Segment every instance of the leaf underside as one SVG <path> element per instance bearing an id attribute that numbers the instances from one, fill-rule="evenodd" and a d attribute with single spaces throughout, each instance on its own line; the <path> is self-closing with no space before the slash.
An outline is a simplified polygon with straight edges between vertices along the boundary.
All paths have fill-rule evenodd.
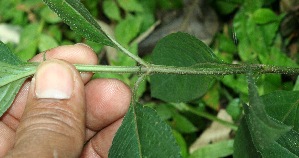
<path id="1" fill-rule="evenodd" d="M 157 65 L 162 65 L 184 67 L 198 67 L 198 65 L 206 63 L 220 63 L 220 62 L 213 53 L 211 49 L 202 42 L 194 37 L 185 33 L 179 33 L 175 33 L 168 36 L 159 41 L 154 50 L 152 56 L 153 63 Z M 201 96 L 206 93 L 210 86 L 213 81 L 213 77 L 204 75 L 176 75 L 160 74 L 156 74 L 151 76 L 151 94 L 152 96 L 168 102 L 186 102 L 197 98 Z"/>
<path id="2" fill-rule="evenodd" d="M 123 121 L 121 126 L 117 132 L 109 152 L 109 158 L 127 157 L 134 158 L 152 158 L 165 157 L 180 158 L 179 148 L 174 138 L 173 139 L 171 128 L 164 122 L 160 118 L 154 110 L 148 107 L 147 107 L 138 104 L 134 106 L 131 105 L 129 110 L 126 115 Z"/>
<path id="3" fill-rule="evenodd" d="M 20 79 L 4 86 L 0 87 L 0 117 L 4 114 L 14 101 L 15 97 L 22 85 L 26 79 L 27 78 L 22 78 L 24 79 Z"/>
<path id="4" fill-rule="evenodd" d="M 26 78 L 22 78 L 4 85 L 0 87 L 0 118 L 4 113 L 11 105 L 14 100 L 15 97 L 22 85 Z M 24 63 L 12 53 L 5 45 L 5 44 L 0 41 L 0 66 L 1 64 L 1 63 L 6 65 L 10 64 L 11 65 L 19 65 L 19 66 Z M 0 73 L 0 85 L 4 82 L 6 82 L 5 78 L 10 74 L 11 74 L 8 68 L 7 71 L 4 71 Z M 0 70 L 4 70 L 3 66 Z"/>

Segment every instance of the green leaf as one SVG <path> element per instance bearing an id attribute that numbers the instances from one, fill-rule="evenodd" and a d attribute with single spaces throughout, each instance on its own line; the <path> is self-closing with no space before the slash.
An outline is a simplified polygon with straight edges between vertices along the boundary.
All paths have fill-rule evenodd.
<path id="1" fill-rule="evenodd" d="M 36 23 L 32 23 L 34 24 L 27 25 L 22 32 L 20 42 L 16 49 L 16 53 L 19 58 L 23 61 L 27 61 L 33 57 L 36 53 L 40 34 L 40 24 Z"/>
<path id="2" fill-rule="evenodd" d="M 259 58 L 262 64 L 271 64 L 268 62 L 270 62 L 269 58 L 271 58 L 269 53 L 271 48 L 275 46 L 271 45 L 273 44 L 273 41 L 277 33 L 277 31 L 279 27 L 279 23 L 278 21 L 274 22 L 264 25 L 259 25 L 255 24 L 252 18 L 250 18 L 246 21 L 247 23 L 247 29 L 246 31 L 248 36 L 247 38 L 249 39 L 250 43 L 248 46 Z"/>
<path id="3" fill-rule="evenodd" d="M 62 41 L 62 32 L 58 26 L 59 25 L 53 25 L 49 26 L 49 27 L 46 33 L 53 38 L 58 42 L 61 44 L 60 42 Z"/>
<path id="4" fill-rule="evenodd" d="M 242 9 L 248 13 L 252 14 L 250 13 L 252 13 L 263 6 L 264 0 L 244 0 L 243 7 Z"/>
<path id="5" fill-rule="evenodd" d="M 160 104 L 158 105 L 157 105 L 155 109 L 157 113 L 160 117 L 162 120 L 167 120 L 171 118 L 174 112 L 171 111 L 173 110 L 171 106 L 167 104 Z"/>
<path id="6" fill-rule="evenodd" d="M 278 66 L 283 66 L 296 67 L 297 65 L 295 61 L 290 58 L 283 52 L 278 48 L 274 47 L 273 46 L 270 50 L 269 54 L 268 54 L 271 60 L 268 59 L 268 62 L 266 64 Z"/>
<path id="7" fill-rule="evenodd" d="M 16 95 L 26 78 L 27 77 L 31 75 L 35 72 L 35 68 L 33 67 L 30 68 L 22 66 L 23 62 L 19 59 L 1 42 L 0 43 L 0 68 L 1 66 L 0 73 L 0 117 L 2 116 L 5 111 L 9 108 L 13 101 Z"/>
<path id="8" fill-rule="evenodd" d="M 238 93 L 247 94 L 248 92 L 248 87 L 245 85 L 247 85 L 246 78 L 244 75 L 227 75 L 222 78 L 222 82 L 227 86 L 233 89 L 234 89 L 234 91 Z"/>
<path id="9" fill-rule="evenodd" d="M 79 0 L 43 0 L 53 11 L 57 13 L 57 15 L 77 33 L 82 36 L 92 41 L 107 45 L 114 47 L 115 47 L 115 45 L 113 41 L 108 37 L 98 24 L 93 18 L 91 14 L 89 12 Z"/>
<path id="10" fill-rule="evenodd" d="M 157 1 L 158 4 L 162 9 L 169 10 L 175 9 L 182 8 L 183 4 L 183 1 L 181 0 L 161 0 Z"/>
<path id="11" fill-rule="evenodd" d="M 8 47 L 4 46 L 6 45 L 0 41 L 0 61 L 4 63 L 15 65 L 19 65 L 23 63 L 20 59 L 13 54 Z"/>
<path id="12" fill-rule="evenodd" d="M 138 12 L 142 12 L 143 10 L 142 5 L 136 0 L 117 0 L 118 4 L 126 11 Z"/>
<path id="13" fill-rule="evenodd" d="M 234 140 L 234 150 L 233 157 L 238 158 L 259 158 L 263 157 L 261 155 L 256 149 L 252 141 L 249 129 L 245 118 L 244 117 L 241 121 L 239 127 L 238 125 L 238 130 L 236 134 L 236 136 Z"/>
<path id="14" fill-rule="evenodd" d="M 42 6 L 42 2 L 39 0 L 32 0 L 20 1 L 20 0 L 16 2 L 21 3 L 22 3 L 23 6 L 24 4 L 23 8 L 24 6 L 24 10 L 28 10 L 36 8 L 40 6 Z"/>
<path id="15" fill-rule="evenodd" d="M 54 48 L 58 46 L 58 44 L 56 40 L 52 37 L 48 35 L 44 34 L 41 34 L 40 39 L 38 45 L 40 53 L 41 52 L 48 50 L 52 48 Z"/>
<path id="16" fill-rule="evenodd" d="M 238 6 L 240 2 L 235 2 L 231 0 L 230 1 L 222 0 L 216 0 L 218 1 L 214 1 L 214 5 L 218 12 L 220 12 L 220 14 L 222 14 L 226 15 L 231 13 L 236 9 L 237 9 Z"/>
<path id="17" fill-rule="evenodd" d="M 250 133 L 251 133 L 253 142 L 258 151 L 264 156 L 265 154 L 265 156 L 276 150 L 276 152 L 284 153 L 284 151 L 283 150 L 279 150 L 279 146 L 276 141 L 281 136 L 287 132 L 291 130 L 291 127 L 286 125 L 279 121 L 273 118 L 268 115 L 265 109 L 265 105 L 261 98 L 258 95 L 257 89 L 251 76 L 248 77 L 249 89 L 249 106 L 244 106 L 245 112 L 245 116 L 247 124 L 248 124 Z M 259 141 L 262 139 L 264 141 Z"/>
<path id="18" fill-rule="evenodd" d="M 173 129 L 173 134 L 176 140 L 176 141 L 178 144 L 181 150 L 180 149 L 181 153 L 181 154 L 183 158 L 187 158 L 188 156 L 188 147 L 184 137 L 183 138 L 182 134 L 174 130 Z"/>
<path id="19" fill-rule="evenodd" d="M 297 91 L 276 91 L 263 96 L 262 97 L 264 103 L 265 101 L 265 109 L 269 115 L 270 116 L 280 121 L 289 126 L 292 126 L 294 131 L 295 129 L 298 133 L 299 131 L 299 123 L 298 125 L 299 115 L 298 109 L 299 101 L 299 92 Z"/>
<path id="20" fill-rule="evenodd" d="M 191 121 L 190 121 L 185 117 L 184 116 L 177 113 L 174 113 L 173 116 L 173 121 L 171 123 L 173 127 L 174 128 L 181 133 L 193 133 L 197 131 L 197 128 L 193 125 Z"/>
<path id="21" fill-rule="evenodd" d="M 286 125 L 293 127 L 292 130 L 281 136 L 277 141 L 280 145 L 282 149 L 283 148 L 289 152 L 294 154 L 298 156 L 299 154 L 298 144 L 299 140 L 299 124 L 298 126 L 299 116 L 298 108 L 299 100 L 299 92 L 295 91 L 278 91 L 262 96 L 263 101 L 267 103 L 266 104 L 265 108 L 268 114 L 272 117 L 282 122 Z"/>
<path id="22" fill-rule="evenodd" d="M 115 1 L 107 0 L 105 0 L 103 3 L 103 10 L 105 15 L 112 20 L 117 20 L 115 21 L 121 20 L 121 17 L 120 10 L 117 5 Z"/>
<path id="23" fill-rule="evenodd" d="M 200 148 L 192 153 L 189 158 L 212 158 L 225 157 L 233 154 L 233 147 L 234 141 L 232 140 L 226 140 L 228 141 L 223 141 L 215 143 L 208 145 L 205 146 Z"/>
<path id="24" fill-rule="evenodd" d="M 222 51 L 233 54 L 233 53 L 237 52 L 237 48 L 233 40 L 222 34 L 221 34 L 217 36 L 217 40 L 221 41 L 219 43 L 219 49 Z"/>
<path id="25" fill-rule="evenodd" d="M 16 7 L 20 5 L 20 1 L 0 1 L 0 8 L 1 22 L 6 21 L 10 21 L 10 24 L 19 25 L 24 25 L 28 23 L 27 13 L 25 16 L 24 10 L 18 9 L 20 8 Z"/>
<path id="26" fill-rule="evenodd" d="M 251 158 L 257 158 L 262 157 L 260 152 L 256 149 L 252 141 L 251 134 L 250 136 L 250 132 L 248 129 L 248 124 L 247 124 L 245 119 L 242 119 L 240 125 L 236 134 L 234 146 L 234 157 Z M 291 157 L 297 157 L 294 155 L 299 155 L 298 146 L 297 144 L 299 140 L 299 133 L 292 129 L 292 130 L 281 136 L 277 141 L 277 142 L 282 150 L 286 150 L 290 153 L 294 153 Z M 277 154 L 277 155 L 273 157 L 287 157 L 287 155 L 279 155 L 279 151 L 275 148 L 272 152 Z M 285 95 L 284 95 L 285 99 L 289 98 Z M 271 106 L 270 103 L 272 103 L 273 102 L 269 102 L 269 107 Z M 276 108 L 276 112 L 280 111 Z M 298 91 L 296 97 L 298 98 Z M 297 121 L 293 123 L 297 123 L 299 121 Z M 264 155 L 266 157 L 270 155 Z M 269 156 L 272 158 L 272 155 Z M 283 106 L 279 106 L 280 108 Z M 276 107 L 272 107 L 270 108 L 274 108 Z M 273 99 L 272 96 L 271 99 Z"/>
<path id="27" fill-rule="evenodd" d="M 15 56 L 12 53 L 1 41 L 0 44 L 0 55 L 1 53 L 0 60 L 0 68 L 1 66 L 0 73 L 0 87 L 2 87 L 10 83 L 26 77 L 32 75 L 35 71 L 34 67 L 30 66 L 27 66 Z"/>
<path id="28" fill-rule="evenodd" d="M 256 10 L 253 14 L 252 16 L 253 20 L 256 24 L 264 24 L 276 21 L 278 20 L 278 17 L 272 10 L 264 8 L 263 8 Z"/>
<path id="29" fill-rule="evenodd" d="M 109 158 L 127 157 L 134 158 L 143 158 L 174 157 L 172 158 L 180 157 L 179 148 L 172 134 L 170 127 L 163 121 L 160 118 L 155 111 L 148 107 L 145 107 L 139 104 L 135 105 L 136 106 L 131 106 L 124 119 L 121 126 L 117 132 L 109 152 Z"/>
<path id="30" fill-rule="evenodd" d="M 298 158 L 299 154 L 298 146 L 299 138 L 299 133 L 297 131 L 293 130 L 290 131 L 286 133 L 287 134 L 281 136 L 279 140 L 276 141 L 280 144 L 281 150 L 286 150 L 287 154 L 286 154 L 282 156 L 291 155 L 288 157 L 294 157 Z"/>
<path id="31" fill-rule="evenodd" d="M 218 111 L 220 108 L 220 104 L 219 102 L 220 98 L 219 87 L 220 89 L 219 85 L 214 85 L 202 98 L 202 99 L 206 105 L 207 106 L 212 109 L 216 111 Z"/>
<path id="32" fill-rule="evenodd" d="M 4 62 L 0 61 L 0 68 L 1 66 L 0 73 L 0 87 L 4 86 L 10 83 L 26 77 L 31 75 L 34 74 L 35 70 L 34 66 L 26 66 L 25 64 L 21 65 L 14 65 L 8 64 Z"/>
<path id="33" fill-rule="evenodd" d="M 99 5 L 100 5 L 102 1 L 88 0 L 83 0 L 81 1 L 91 13 L 92 16 L 96 17 L 100 14 L 98 13 L 101 12 L 101 9 L 99 9 Z"/>
<path id="34" fill-rule="evenodd" d="M 256 54 L 253 54 L 253 53 L 250 46 L 250 42 L 247 36 L 247 31 L 246 31 L 248 27 L 247 26 L 247 18 L 244 12 L 238 12 L 235 16 L 233 22 L 234 34 L 234 38 L 238 43 L 238 52 L 240 57 L 242 61 L 246 61 L 251 60 L 256 58 Z"/>
<path id="35" fill-rule="evenodd" d="M 0 117 L 4 114 L 14 101 L 15 97 L 17 94 L 23 83 L 26 79 L 27 78 L 24 78 L 20 79 L 4 86 L 0 87 Z"/>
<path id="36" fill-rule="evenodd" d="M 111 52 L 111 55 L 108 55 L 109 62 L 111 65 L 115 65 L 130 66 L 134 66 L 136 65 L 136 61 L 132 60 L 132 59 L 127 57 L 127 55 L 123 53 L 119 53 L 113 54 Z M 134 44 L 132 45 L 128 48 L 130 52 L 134 55 L 137 55 L 138 51 L 138 44 Z M 127 76 L 125 77 L 129 78 L 130 74 L 122 74 L 122 76 Z"/>
<path id="37" fill-rule="evenodd" d="M 154 50 L 152 55 L 153 63 L 157 65 L 179 66 L 182 67 L 196 67 L 201 64 L 208 63 L 219 63 L 219 61 L 213 53 L 211 49 L 202 42 L 194 37 L 190 35 L 183 33 L 175 33 L 166 37 L 159 41 Z M 201 96 L 206 93 L 210 86 L 213 81 L 213 78 L 209 76 L 197 75 L 176 75 L 160 74 L 156 74 L 151 76 L 151 96 L 170 102 L 184 102 L 192 100 L 197 98 Z"/>
<path id="38" fill-rule="evenodd" d="M 279 74 L 268 74 L 266 75 L 261 75 L 257 80 L 259 88 L 258 87 L 258 92 L 261 94 L 266 94 L 274 91 L 280 88 L 282 82 L 281 75 Z"/>
<path id="39" fill-rule="evenodd" d="M 299 75 L 296 80 L 295 84 L 293 88 L 293 91 L 299 91 Z"/>
<path id="40" fill-rule="evenodd" d="M 235 38 L 239 41 L 238 46 L 239 54 L 242 60 L 245 61 L 256 60 L 257 58 L 264 64 L 270 64 L 269 62 L 273 61 L 274 60 L 269 60 L 270 56 L 270 50 L 273 46 L 273 42 L 275 38 L 277 35 L 277 31 L 279 28 L 280 19 L 273 22 L 262 25 L 259 25 L 254 22 L 253 16 L 248 16 L 249 13 L 242 11 L 241 11 L 235 16 L 234 20 Z"/>
<path id="41" fill-rule="evenodd" d="M 257 89 L 254 84 L 253 79 L 249 75 L 249 106 L 244 105 L 245 113 L 245 120 L 242 121 L 241 125 L 238 130 L 235 140 L 235 151 L 234 156 L 247 155 L 253 154 L 255 158 L 256 157 L 297 157 L 299 154 L 298 146 L 296 144 L 299 139 L 299 134 L 296 130 L 298 119 L 297 109 L 299 97 L 298 96 L 298 92 L 279 92 L 271 93 L 263 98 L 258 96 Z M 261 156 L 257 156 L 258 153 Z"/>
<path id="42" fill-rule="evenodd" d="M 128 45 L 132 39 L 134 39 L 138 34 L 139 33 L 142 21 L 142 19 L 138 17 L 131 16 L 127 16 L 126 19 L 123 20 L 119 22 L 115 29 L 115 36 L 116 38 L 119 42 L 120 43 L 124 45 Z"/>
<path id="43" fill-rule="evenodd" d="M 264 5 L 268 5 L 267 6 L 272 4 L 273 3 L 277 1 L 275 0 L 262 0 L 264 1 Z"/>
<path id="44" fill-rule="evenodd" d="M 231 100 L 226 108 L 226 112 L 234 119 L 232 120 L 237 120 L 241 117 L 240 116 L 242 113 L 240 101 L 240 99 L 239 98 Z"/>
<path id="45" fill-rule="evenodd" d="M 53 24 L 57 23 L 61 21 L 61 18 L 58 17 L 57 14 L 56 14 L 49 9 L 48 7 L 44 7 L 41 11 L 40 13 L 42 18 L 47 22 L 49 23 L 53 23 Z"/>

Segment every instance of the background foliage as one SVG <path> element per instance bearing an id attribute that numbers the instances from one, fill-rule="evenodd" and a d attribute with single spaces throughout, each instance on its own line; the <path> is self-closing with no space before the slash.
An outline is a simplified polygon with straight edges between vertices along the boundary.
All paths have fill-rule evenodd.
<path id="1" fill-rule="evenodd" d="M 255 140 L 248 146 L 243 147 L 248 137 L 248 125 L 242 123 L 246 119 L 257 119 L 262 122 L 268 122 L 262 119 L 268 115 L 286 124 L 295 128 L 289 131 L 279 130 L 271 134 L 283 134 L 279 140 L 267 140 L 265 145 L 274 144 L 279 144 L 296 154 L 297 149 L 293 149 L 282 139 L 298 138 L 296 121 L 298 121 L 297 107 L 298 101 L 296 89 L 299 90 L 299 81 L 296 76 L 272 74 L 270 75 L 253 75 L 257 89 L 253 84 L 250 88 L 261 96 L 248 97 L 248 90 L 247 79 L 245 75 L 230 75 L 217 78 L 204 88 L 208 90 L 204 95 L 198 93 L 194 96 L 187 94 L 190 98 L 187 103 L 174 102 L 167 96 L 163 98 L 150 98 L 150 93 L 154 95 L 160 91 L 151 92 L 148 82 L 155 83 L 155 78 L 146 79 L 140 86 L 138 93 L 141 103 L 156 110 L 161 118 L 169 124 L 181 149 L 182 157 L 225 157 L 233 154 L 237 157 L 245 152 L 253 156 L 260 155 L 254 148 Z M 217 12 L 219 27 L 210 44 L 213 51 L 222 62 L 248 64 L 267 64 L 281 66 L 298 66 L 298 26 L 298 2 L 290 0 L 210 0 L 206 5 L 210 6 Z M 78 36 L 53 12 L 39 0 L 16 0 L 12 1 L 0 1 L 0 29 L 7 28 L 15 34 L 12 38 L 0 32 L 0 40 L 5 41 L 21 60 L 26 61 L 31 58 L 37 53 L 62 45 L 83 42 L 91 46 L 97 54 L 102 64 L 135 66 L 136 62 L 113 49 L 105 47 Z M 131 0 L 127 1 L 119 0 L 104 0 L 100 1 L 88 0 L 81 0 L 101 25 L 104 30 L 112 35 L 124 46 L 134 53 L 141 52 L 138 46 L 147 34 L 155 33 L 150 29 L 156 25 L 159 19 L 163 25 L 163 14 L 174 10 L 179 12 L 187 6 L 180 0 Z M 248 118 L 244 118 L 242 111 L 248 107 L 242 104 L 259 102 L 263 99 L 263 106 L 266 112 L 261 114 L 250 114 Z M 158 46 L 163 43 L 167 45 L 168 41 L 164 38 L 157 46 L 152 53 L 139 54 L 147 60 L 159 64 L 161 59 L 159 51 L 163 52 L 163 48 Z M 95 74 L 93 78 L 102 77 L 117 78 L 132 86 L 138 77 L 128 74 Z M 236 133 L 234 126 L 219 124 L 217 116 L 227 122 L 231 122 L 236 125 L 243 124 L 239 128 L 240 130 Z M 278 113 L 271 109 L 282 108 L 285 112 Z M 265 124 L 261 130 L 265 132 L 270 131 Z M 281 105 L 275 104 L 272 98 L 277 98 Z M 270 122 L 270 125 L 279 126 L 277 122 Z M 276 90 L 289 91 L 287 95 Z M 234 139 L 239 148 L 233 147 Z M 284 113 L 289 113 L 291 117 L 285 117 Z M 192 59 L 190 64 L 198 62 Z M 179 62 L 176 59 L 168 62 Z M 171 56 L 176 56 L 175 50 Z M 161 64 L 168 64 L 162 60 Z M 182 84 L 183 88 L 189 87 Z M 175 38 L 174 35 L 167 38 Z M 207 76 L 206 81 L 211 79 Z M 262 136 L 257 135 L 257 139 Z M 191 50 L 196 48 L 187 48 Z"/>

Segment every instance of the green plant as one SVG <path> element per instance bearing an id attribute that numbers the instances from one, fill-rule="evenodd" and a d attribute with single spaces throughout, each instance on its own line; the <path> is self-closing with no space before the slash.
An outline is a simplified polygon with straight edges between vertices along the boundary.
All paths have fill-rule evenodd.
<path id="1" fill-rule="evenodd" d="M 259 64 L 228 64 L 232 58 L 214 54 L 212 50 L 193 36 L 183 33 L 174 33 L 162 39 L 156 46 L 151 57 L 150 63 L 141 58 L 127 49 L 132 38 L 122 39 L 121 44 L 105 33 L 85 8 L 79 1 L 67 0 L 43 0 L 47 5 L 61 17 L 64 22 L 70 26 L 73 31 L 91 41 L 113 47 L 133 59 L 129 65 L 122 66 L 84 65 L 75 65 L 79 71 L 83 71 L 103 73 L 123 73 L 136 74 L 137 80 L 133 88 L 134 96 L 129 110 L 121 126 L 114 139 L 109 155 L 111 157 L 160 157 L 180 157 L 180 150 L 172 136 L 172 131 L 159 116 L 156 112 L 147 106 L 139 105 L 137 91 L 141 83 L 149 77 L 152 96 L 163 101 L 168 105 L 158 108 L 167 108 L 161 116 L 172 117 L 180 127 L 174 133 L 178 141 L 181 133 L 191 133 L 197 130 L 188 118 L 176 111 L 188 112 L 220 123 L 234 130 L 238 129 L 234 143 L 234 157 L 241 157 L 245 155 L 249 157 L 296 157 L 299 153 L 296 145 L 299 139 L 297 123 L 298 119 L 297 108 L 299 97 L 296 91 L 272 91 L 268 89 L 278 89 L 273 85 L 266 84 L 279 81 L 281 77 L 277 74 L 298 74 L 299 69 L 295 63 L 280 52 L 272 43 L 279 44 L 279 37 L 275 36 L 281 17 L 275 15 L 272 11 L 261 8 L 266 2 L 255 0 L 255 5 L 249 5 L 249 1 L 241 2 L 237 1 L 232 4 L 244 5 L 234 18 L 235 31 L 240 42 L 237 49 L 229 45 L 232 41 L 224 34 L 220 34 L 216 37 L 224 39 L 228 42 L 216 47 L 232 54 L 238 52 L 241 60 Z M 244 100 L 249 100 L 249 105 L 243 104 L 245 115 L 238 127 L 234 124 L 221 120 L 199 108 L 186 104 L 206 94 L 211 87 L 217 80 L 230 87 L 238 89 L 238 93 L 243 93 Z M 4 44 L 0 42 L 0 64 L 3 68 L 0 72 L 0 86 L 1 96 L 0 100 L 1 106 L 0 111 L 2 115 L 10 105 L 24 80 L 34 74 L 38 63 L 30 63 L 24 62 L 14 55 Z M 269 79 L 265 74 L 261 82 L 263 89 L 256 87 L 252 77 L 267 73 L 272 73 L 276 74 Z M 246 82 L 245 77 L 248 81 L 249 97 L 246 96 L 246 86 L 237 84 L 236 81 Z M 269 91 L 268 95 L 260 97 L 258 91 L 264 93 Z M 118 15 L 108 15 L 115 20 L 119 20 Z M 280 63 L 274 62 L 268 58 L 279 59 Z M 121 6 L 131 12 L 131 6 Z M 228 148 L 233 142 L 223 142 Z M 136 6 L 132 10 L 137 11 L 141 7 Z M 263 14 L 272 17 L 265 20 Z M 106 5 L 111 5 L 109 1 L 105 1 Z M 257 56 L 261 64 L 255 61 Z M 209 91 L 210 95 L 214 96 L 213 91 Z M 220 148 L 215 145 L 209 148 Z M 237 74 L 245 74 L 233 78 Z M 192 156 L 200 155 L 200 151 Z M 156 110 L 161 113 L 164 109 Z M 185 157 L 184 149 L 181 153 Z M 253 33 L 257 34 L 246 38 Z M 229 77 L 220 78 L 224 75 Z M 180 142 L 181 147 L 185 144 Z M 128 20 L 132 20 L 129 15 Z M 229 149 L 227 154 L 231 154 Z M 261 39 L 257 37 L 265 37 Z"/>

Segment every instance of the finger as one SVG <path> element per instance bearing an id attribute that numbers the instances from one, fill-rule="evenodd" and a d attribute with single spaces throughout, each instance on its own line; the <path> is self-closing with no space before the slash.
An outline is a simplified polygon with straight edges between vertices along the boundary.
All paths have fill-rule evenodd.
<path id="1" fill-rule="evenodd" d="M 130 104 L 131 96 L 131 91 L 127 85 L 120 81 L 115 79 L 96 79 L 91 81 L 85 86 L 86 98 L 87 111 L 86 124 L 87 128 L 94 131 L 98 131 L 111 124 L 117 120 L 123 117 L 127 111 Z"/>
<path id="2" fill-rule="evenodd" d="M 98 63 L 98 59 L 96 55 L 93 51 L 92 49 L 85 45 L 81 44 L 77 44 L 75 45 L 61 46 L 47 51 L 46 56 L 47 60 L 54 59 L 62 59 L 67 61 L 73 64 L 75 63 L 80 64 L 96 64 Z M 6 113 L 19 120 L 21 116 L 27 99 L 28 89 L 31 80 L 27 80 L 23 85 L 16 97 L 14 102 L 11 107 Z M 40 53 L 30 60 L 32 62 L 42 62 L 43 60 L 43 53 Z M 91 73 L 81 73 L 82 78 L 84 82 L 85 83 L 89 81 L 91 77 Z M 16 127 L 17 127 L 17 124 L 11 125 L 10 123 L 9 126 Z"/>
<path id="3" fill-rule="evenodd" d="M 14 142 L 15 132 L 16 128 L 18 127 L 19 121 L 23 113 L 27 99 L 28 91 L 30 85 L 31 79 L 28 79 L 23 85 L 16 97 L 12 105 L 9 109 L 0 119 L 0 134 L 1 132 L 0 139 L 0 157 L 2 157 L 8 150 L 12 148 Z M 80 44 L 75 44 L 77 45 L 61 46 L 47 51 L 46 56 L 47 60 L 55 58 L 64 60 L 68 61 L 72 63 L 89 64 L 98 64 L 98 59 L 95 53 L 88 46 Z M 39 62 L 43 61 L 43 53 L 36 55 L 30 62 Z M 81 75 L 85 84 L 90 79 L 91 75 L 89 74 L 86 75 L 82 74 Z"/>
<path id="4" fill-rule="evenodd" d="M 8 151 L 12 148 L 14 142 L 15 132 L 5 124 L 2 122 L 0 122 L 0 133 L 1 137 L 0 144 L 0 157 L 4 157 L 4 156 L 7 152 Z"/>
<path id="5" fill-rule="evenodd" d="M 98 59 L 96 55 L 90 47 L 84 44 L 80 43 L 77 44 L 57 47 L 47 51 L 46 52 L 45 56 L 47 60 L 52 59 L 62 59 L 68 61 L 69 63 L 76 64 L 87 64 L 94 65 L 98 63 Z M 32 62 L 42 62 L 44 57 L 44 53 L 40 53 L 30 60 Z M 92 78 L 92 73 L 81 73 L 82 78 L 85 84 L 86 83 L 90 80 L 91 76 Z"/>
<path id="6" fill-rule="evenodd" d="M 87 136 L 86 140 L 89 140 L 92 136 L 92 139 L 85 146 L 81 157 L 108 157 L 108 152 L 110 147 L 114 136 L 121 123 L 123 117 L 127 111 L 129 107 L 131 98 L 131 93 L 130 88 L 120 81 L 115 79 L 96 79 L 88 83 L 85 88 L 86 95 L 87 113 L 87 119 L 86 124 L 89 129 L 87 131 Z M 99 131 L 98 133 L 95 131 Z"/>
<path id="7" fill-rule="evenodd" d="M 122 120 L 123 119 L 120 119 L 118 120 L 106 128 L 97 133 L 85 146 L 82 152 L 81 157 L 82 158 L 108 158 L 108 156 L 109 150 L 112 144 L 112 139 L 113 141 L 114 136 L 121 124 Z"/>
<path id="8" fill-rule="evenodd" d="M 19 119 L 14 117 L 14 116 L 7 112 L 5 113 L 0 118 L 0 157 L 4 157 L 5 154 L 13 147 L 15 138 L 15 132 L 17 127 L 19 123 Z M 30 87 L 29 81 L 28 83 L 23 85 L 23 86 L 17 95 L 18 97 L 17 98 L 22 98 L 24 102 L 24 94 L 27 98 L 28 91 L 29 85 Z M 20 116 L 25 106 L 25 102 L 24 104 L 23 102 L 22 106 L 15 106 L 11 106 L 10 110 L 12 111 L 16 111 Z M 21 100 L 17 99 L 16 98 L 15 102 L 16 105 L 20 105 L 22 104 L 17 103 Z"/>
<path id="9" fill-rule="evenodd" d="M 85 133 L 85 98 L 84 85 L 80 76 L 73 66 L 65 62 L 57 60 L 42 62 L 32 80 L 29 90 L 27 102 L 25 109 L 16 133 L 16 141 L 13 149 L 9 153 L 8 157 L 77 157 L 79 156 L 83 146 Z"/>

